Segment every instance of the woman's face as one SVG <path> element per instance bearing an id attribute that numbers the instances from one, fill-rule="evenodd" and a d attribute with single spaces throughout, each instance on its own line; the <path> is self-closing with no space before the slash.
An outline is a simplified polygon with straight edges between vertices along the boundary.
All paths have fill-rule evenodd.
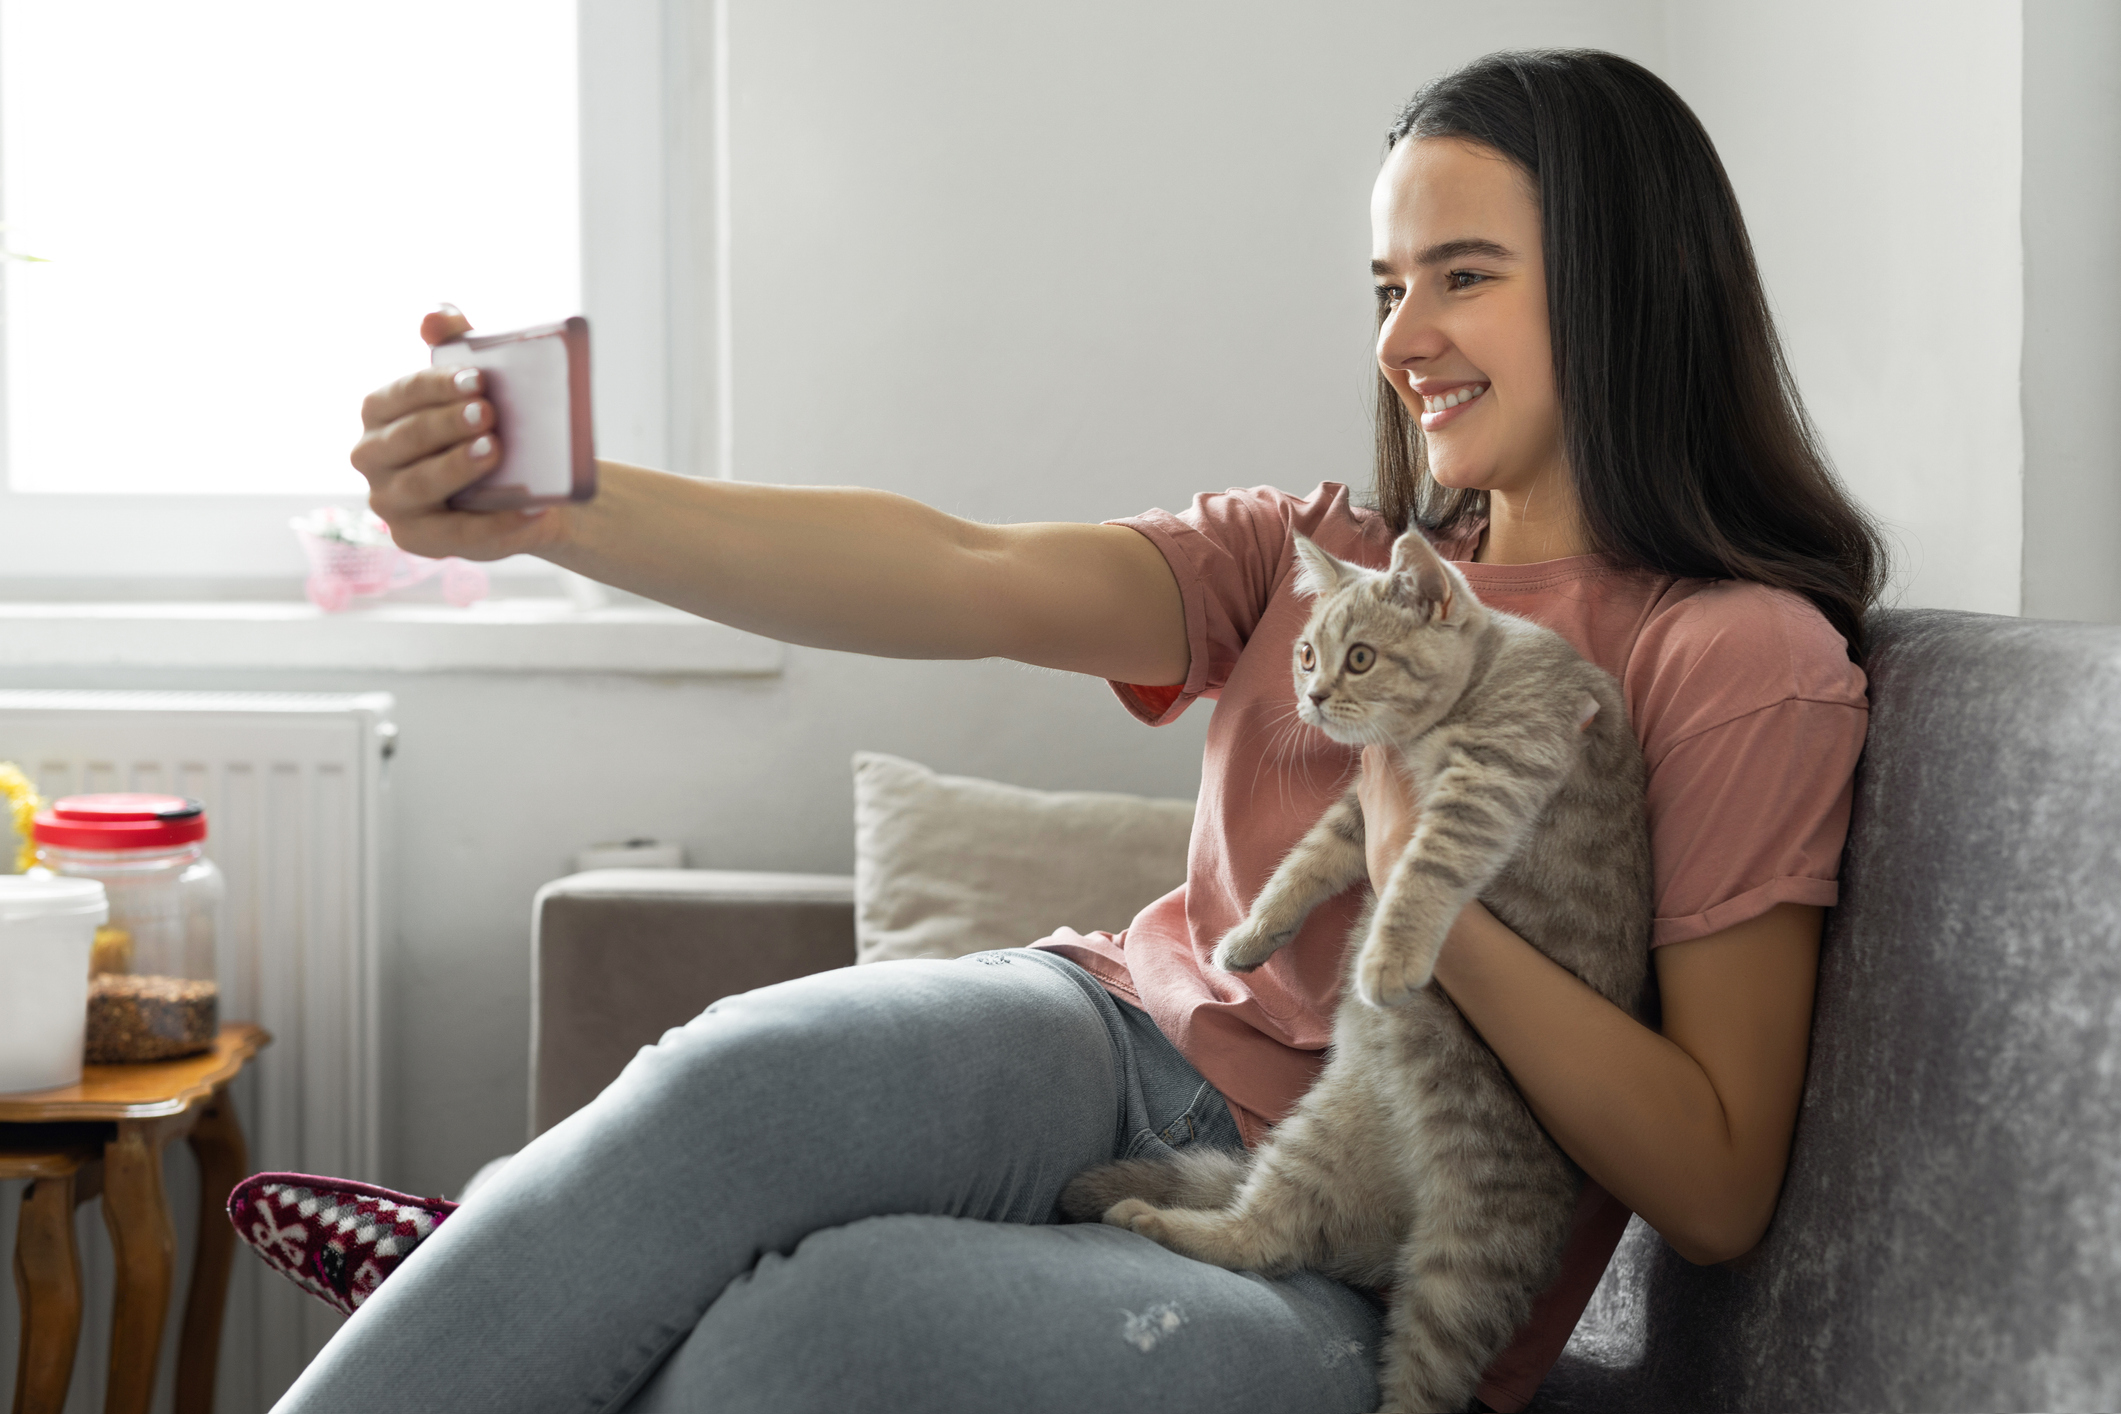
<path id="1" fill-rule="evenodd" d="M 1431 475 L 1444 486 L 1524 495 L 1564 470 L 1560 414 L 1554 383 L 1538 207 L 1523 171 L 1491 149 L 1458 139 L 1403 140 L 1389 154 L 1372 193 L 1373 270 L 1384 316 L 1377 351 L 1380 367 L 1424 432 Z"/>

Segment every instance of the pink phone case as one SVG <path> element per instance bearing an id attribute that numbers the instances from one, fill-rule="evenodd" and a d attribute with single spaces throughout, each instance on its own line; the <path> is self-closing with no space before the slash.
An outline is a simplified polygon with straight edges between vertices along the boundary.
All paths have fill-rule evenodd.
<path id="1" fill-rule="evenodd" d="M 449 498 L 451 509 L 485 511 L 589 500 L 595 494 L 596 478 L 591 411 L 588 324 L 577 315 L 560 323 L 497 334 L 472 334 L 433 348 L 433 365 L 472 366 L 483 370 L 484 396 L 495 409 L 502 460 L 496 469 Z"/>

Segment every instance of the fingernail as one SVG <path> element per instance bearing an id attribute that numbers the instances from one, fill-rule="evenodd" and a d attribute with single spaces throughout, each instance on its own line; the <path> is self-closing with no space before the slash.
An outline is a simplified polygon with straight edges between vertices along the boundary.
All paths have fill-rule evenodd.
<path id="1" fill-rule="evenodd" d="M 436 307 L 437 312 L 451 316 L 461 317 L 461 309 L 448 302 L 440 302 Z"/>
<path id="2" fill-rule="evenodd" d="M 463 368 L 452 377 L 454 385 L 460 392 L 473 393 L 478 391 L 480 384 L 480 370 L 476 368 Z"/>
<path id="3" fill-rule="evenodd" d="M 481 435 L 469 446 L 469 455 L 473 460 L 482 459 L 491 454 L 494 448 L 493 437 Z"/>
<path id="4" fill-rule="evenodd" d="M 464 419 L 470 426 L 479 426 L 483 420 L 484 410 L 481 404 L 473 403 L 466 406 L 464 410 Z"/>

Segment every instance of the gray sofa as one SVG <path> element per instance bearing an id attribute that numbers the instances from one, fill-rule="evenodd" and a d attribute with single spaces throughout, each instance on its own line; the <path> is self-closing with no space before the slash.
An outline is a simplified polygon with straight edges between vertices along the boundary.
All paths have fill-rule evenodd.
<path id="1" fill-rule="evenodd" d="M 1875 616 L 1871 732 L 1859 775 L 1841 897 L 1824 940 L 1811 1065 L 1789 1174 L 1771 1231 L 1753 1254 L 1720 1267 L 1692 1267 L 1637 1220 L 1534 1409 L 1552 1411 L 2121 1409 L 2121 630 L 1928 611 L 1896 611 Z M 645 871 L 574 876 L 547 887 L 537 899 L 533 1130 L 548 1126 L 596 1094 L 635 1050 L 719 996 L 854 961 L 852 880 L 832 877 Z"/>

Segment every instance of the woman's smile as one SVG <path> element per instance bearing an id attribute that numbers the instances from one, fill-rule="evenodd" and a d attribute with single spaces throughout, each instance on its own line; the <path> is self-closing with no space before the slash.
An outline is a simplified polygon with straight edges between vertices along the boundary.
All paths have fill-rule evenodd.
<path id="1" fill-rule="evenodd" d="M 1488 390 L 1488 384 L 1482 382 L 1462 385 L 1433 396 L 1422 396 L 1423 410 L 1419 418 L 1419 423 L 1424 432 L 1434 432 L 1457 418 Z"/>

